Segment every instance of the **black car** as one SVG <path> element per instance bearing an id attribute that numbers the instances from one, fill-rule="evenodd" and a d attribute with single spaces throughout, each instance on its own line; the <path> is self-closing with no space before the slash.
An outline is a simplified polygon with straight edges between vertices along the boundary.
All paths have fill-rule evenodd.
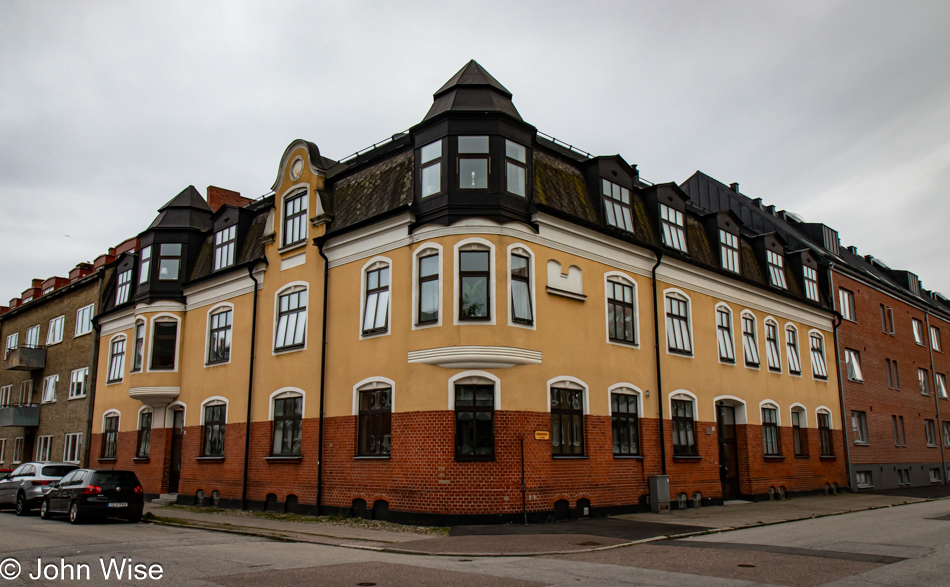
<path id="1" fill-rule="evenodd" d="M 46 496 L 40 508 L 40 514 L 43 519 L 48 519 L 57 514 L 67 514 L 70 522 L 75 524 L 90 518 L 120 517 L 134 523 L 140 522 L 144 507 L 144 491 L 134 472 L 130 471 L 114 470 L 77 469 L 69 473 L 59 481 L 52 483 L 53 487 Z"/>

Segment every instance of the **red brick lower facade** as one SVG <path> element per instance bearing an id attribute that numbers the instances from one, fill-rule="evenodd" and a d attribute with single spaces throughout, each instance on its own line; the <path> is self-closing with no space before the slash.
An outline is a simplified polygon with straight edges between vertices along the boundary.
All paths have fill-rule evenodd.
<path id="1" fill-rule="evenodd" d="M 599 513 L 645 508 L 649 476 L 661 473 L 658 420 L 640 419 L 641 457 L 614 457 L 610 416 L 585 416 L 585 457 L 552 457 L 550 440 L 536 440 L 534 432 L 551 430 L 549 413 L 495 411 L 495 461 L 456 461 L 453 411 L 393 413 L 391 457 L 387 458 L 357 457 L 357 417 L 327 418 L 324 432 L 323 511 L 350 512 L 355 505 L 370 508 L 384 501 L 389 512 L 412 515 L 423 520 L 512 518 L 522 514 L 523 506 L 533 519 L 543 519 L 553 511 L 588 507 Z M 834 431 L 836 458 L 819 457 L 817 430 L 807 430 L 807 458 L 790 454 L 793 434 L 790 428 L 781 428 L 784 458 L 764 458 L 761 427 L 737 425 L 741 496 L 760 497 L 770 494 L 821 491 L 827 486 L 846 486 L 841 431 Z M 319 423 L 316 419 L 304 420 L 300 459 L 270 459 L 272 437 L 271 422 L 252 423 L 247 496 L 252 507 L 286 508 L 302 512 L 316 512 Z M 235 423 L 227 425 L 224 459 L 200 459 L 202 440 L 201 427 L 189 427 L 184 430 L 178 495 L 181 503 L 193 503 L 200 490 L 207 505 L 215 491 L 222 505 L 241 507 L 244 464 L 245 424 Z M 699 493 L 705 503 L 717 503 L 724 496 L 719 474 L 719 445 L 714 423 L 695 422 L 698 458 L 673 457 L 669 439 L 671 422 L 665 421 L 667 461 L 671 498 Z M 135 470 L 148 494 L 167 492 L 171 462 L 171 429 L 157 429 L 152 432 L 151 454 L 148 460 L 134 459 L 136 432 L 120 433 L 116 468 Z M 525 496 L 521 489 L 522 469 L 521 446 L 523 437 Z M 98 450 L 100 439 L 94 438 L 93 451 Z"/>

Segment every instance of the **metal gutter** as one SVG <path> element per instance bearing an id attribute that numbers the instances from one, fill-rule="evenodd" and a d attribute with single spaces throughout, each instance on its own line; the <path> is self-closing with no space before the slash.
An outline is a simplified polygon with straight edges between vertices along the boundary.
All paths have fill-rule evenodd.
<path id="1" fill-rule="evenodd" d="M 847 416 L 847 411 L 843 386 L 844 384 L 842 377 L 840 357 L 840 349 L 838 333 L 838 329 L 841 324 L 842 317 L 837 308 L 837 296 L 834 295 L 834 283 L 833 276 L 835 264 L 832 260 L 829 264 L 828 272 L 829 276 L 830 297 L 835 316 L 833 332 L 835 347 L 835 361 L 838 383 L 842 430 L 844 439 L 845 459 L 846 473 L 848 480 L 848 485 L 853 491 L 855 488 L 852 484 L 852 466 L 850 452 L 850 440 L 848 435 Z"/>
<path id="2" fill-rule="evenodd" d="M 319 415 L 317 479 L 316 514 L 320 516 L 322 504 L 322 480 L 324 434 L 325 400 L 325 383 L 327 335 L 328 280 L 329 276 L 329 260 L 323 250 L 327 238 L 327 234 L 314 240 L 319 254 L 324 259 L 323 294 L 322 327 L 320 377 L 320 392 Z"/>
<path id="3" fill-rule="evenodd" d="M 247 264 L 249 278 L 254 282 L 252 316 L 252 326 L 250 350 L 250 359 L 248 380 L 247 403 L 245 430 L 245 443 L 242 485 L 242 509 L 246 510 L 248 506 L 249 454 L 251 431 L 251 421 L 255 355 L 256 332 L 259 282 L 253 275 L 256 262 Z M 261 257 L 256 261 L 268 264 L 266 257 Z"/>
<path id="4" fill-rule="evenodd" d="M 656 377 L 659 426 L 659 432 L 662 474 L 667 475 L 667 466 L 665 444 L 665 437 L 663 405 L 663 392 L 661 370 L 661 357 L 659 331 L 659 319 L 657 289 L 657 270 L 662 261 L 663 253 L 661 249 L 656 248 L 652 249 L 656 256 L 656 262 L 652 269 L 652 282 L 654 325 Z"/>
<path id="5" fill-rule="evenodd" d="M 92 361 L 91 366 L 87 392 L 87 410 L 83 454 L 83 461 L 87 467 L 90 465 L 92 421 L 94 413 L 95 395 L 98 368 L 98 358 L 100 343 L 101 326 L 94 315 L 92 322 L 95 335 L 93 343 Z M 101 307 L 102 303 L 101 297 L 104 280 L 103 277 L 104 269 L 96 272 L 98 274 L 97 294 L 96 303 L 97 307 Z"/>
<path id="6" fill-rule="evenodd" d="M 925 335 L 925 340 L 928 344 L 930 360 L 930 367 L 931 377 L 933 381 L 933 393 L 936 411 L 936 418 L 935 429 L 936 439 L 940 448 L 942 468 L 941 469 L 941 475 L 944 485 L 948 485 L 946 459 L 942 429 L 942 425 L 936 381 L 937 375 L 935 368 L 933 352 L 933 342 L 931 338 L 931 328 L 929 320 L 930 313 L 925 311 L 925 316 L 927 328 Z"/>

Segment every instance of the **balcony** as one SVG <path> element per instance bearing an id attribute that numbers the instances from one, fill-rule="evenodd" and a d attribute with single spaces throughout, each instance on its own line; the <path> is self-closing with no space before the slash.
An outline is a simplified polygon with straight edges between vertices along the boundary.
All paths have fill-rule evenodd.
<path id="1" fill-rule="evenodd" d="M 0 427 L 34 427 L 38 426 L 40 418 L 40 406 L 35 404 L 25 404 L 23 405 L 13 405 L 0 407 Z"/>
<path id="2" fill-rule="evenodd" d="M 4 370 L 32 371 L 44 369 L 46 360 L 46 349 L 41 347 L 34 348 L 32 347 L 21 346 L 17 348 L 9 350 L 4 361 Z"/>

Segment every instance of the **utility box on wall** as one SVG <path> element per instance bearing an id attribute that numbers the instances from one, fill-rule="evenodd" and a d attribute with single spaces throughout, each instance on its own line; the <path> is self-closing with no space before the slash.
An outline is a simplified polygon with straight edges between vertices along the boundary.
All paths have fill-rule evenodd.
<path id="1" fill-rule="evenodd" d="M 650 503 L 652 512 L 657 513 L 666 514 L 670 513 L 670 502 L 669 479 L 667 475 L 656 475 L 649 477 Z"/>

